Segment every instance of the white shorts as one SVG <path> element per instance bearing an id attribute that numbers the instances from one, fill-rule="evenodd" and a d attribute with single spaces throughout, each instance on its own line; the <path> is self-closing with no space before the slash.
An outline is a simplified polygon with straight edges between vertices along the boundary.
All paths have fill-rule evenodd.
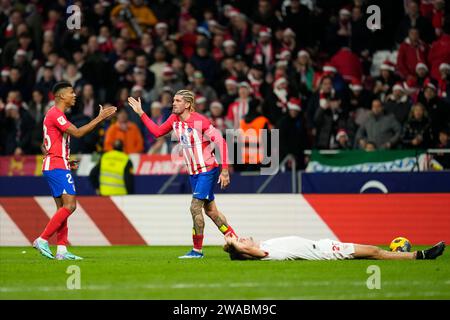
<path id="1" fill-rule="evenodd" d="M 321 259 L 326 260 L 334 260 L 353 259 L 354 257 L 353 255 L 355 252 L 354 244 L 350 243 L 343 243 L 338 241 L 327 239 L 322 239 L 316 242 Z"/>

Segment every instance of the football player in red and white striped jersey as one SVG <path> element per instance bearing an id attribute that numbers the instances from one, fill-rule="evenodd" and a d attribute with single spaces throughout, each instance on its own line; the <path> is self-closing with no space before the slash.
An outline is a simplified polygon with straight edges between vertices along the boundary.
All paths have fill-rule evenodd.
<path id="1" fill-rule="evenodd" d="M 172 115 L 161 126 L 157 126 L 143 111 L 140 99 L 128 98 L 128 102 L 133 109 L 141 118 L 147 128 L 156 138 L 165 135 L 173 130 L 178 138 L 183 156 L 189 172 L 193 195 L 190 209 L 193 220 L 193 249 L 188 253 L 180 258 L 203 258 L 202 247 L 203 243 L 204 219 L 202 213 L 202 208 L 224 235 L 235 234 L 234 230 L 228 223 L 224 215 L 218 211 L 214 199 L 214 187 L 216 180 L 220 182 L 222 188 L 228 187 L 230 181 L 228 169 L 227 150 L 226 142 L 220 131 L 213 127 L 208 119 L 195 111 L 195 94 L 188 90 L 180 90 L 174 95 Z M 218 147 L 221 159 L 222 169 L 219 174 L 219 164 L 216 159 L 211 141 Z"/>

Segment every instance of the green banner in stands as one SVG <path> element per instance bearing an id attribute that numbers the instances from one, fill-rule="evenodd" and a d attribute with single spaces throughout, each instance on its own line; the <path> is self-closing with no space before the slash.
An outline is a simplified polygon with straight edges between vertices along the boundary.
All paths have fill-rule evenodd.
<path id="1" fill-rule="evenodd" d="M 367 152 L 359 150 L 354 150 L 350 151 L 342 151 L 334 153 L 328 153 L 324 154 L 319 151 L 313 151 L 310 160 L 306 169 L 307 172 L 401 172 L 422 171 L 425 165 L 426 155 L 424 151 L 412 150 L 400 150 L 378 151 Z"/>

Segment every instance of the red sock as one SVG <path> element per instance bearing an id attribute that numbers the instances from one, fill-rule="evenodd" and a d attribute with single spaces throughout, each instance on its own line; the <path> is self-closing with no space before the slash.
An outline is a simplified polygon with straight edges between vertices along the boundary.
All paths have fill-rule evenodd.
<path id="1" fill-rule="evenodd" d="M 51 219 L 43 232 L 40 236 L 43 239 L 48 241 L 48 240 L 61 226 L 65 220 L 69 217 L 71 213 L 67 208 L 63 207 L 62 206 L 55 214 Z"/>
<path id="2" fill-rule="evenodd" d="M 221 230 L 224 235 L 226 236 L 231 235 L 235 235 L 233 236 L 238 237 L 234 230 L 231 226 L 228 226 L 226 230 L 224 231 Z"/>
<path id="3" fill-rule="evenodd" d="M 57 231 L 57 245 L 62 245 L 67 246 L 68 242 L 68 234 L 67 219 L 66 219 Z"/>
<path id="4" fill-rule="evenodd" d="M 193 245 L 194 249 L 201 251 L 203 243 L 204 235 L 193 235 Z"/>

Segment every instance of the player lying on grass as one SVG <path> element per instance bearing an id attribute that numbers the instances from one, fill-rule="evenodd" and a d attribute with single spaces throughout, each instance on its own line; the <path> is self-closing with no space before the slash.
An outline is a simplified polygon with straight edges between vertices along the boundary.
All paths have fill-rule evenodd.
<path id="1" fill-rule="evenodd" d="M 356 259 L 395 260 L 412 260 L 435 259 L 442 254 L 445 248 L 445 243 L 442 241 L 429 249 L 411 252 L 392 252 L 384 250 L 375 246 L 349 243 L 344 243 L 332 240 L 326 239 L 315 241 L 295 236 L 290 236 L 271 239 L 260 242 L 255 241 L 252 237 L 246 238 L 238 238 L 232 235 L 225 237 L 226 244 L 223 246 L 224 251 L 228 252 L 231 260 L 333 260 Z"/>

